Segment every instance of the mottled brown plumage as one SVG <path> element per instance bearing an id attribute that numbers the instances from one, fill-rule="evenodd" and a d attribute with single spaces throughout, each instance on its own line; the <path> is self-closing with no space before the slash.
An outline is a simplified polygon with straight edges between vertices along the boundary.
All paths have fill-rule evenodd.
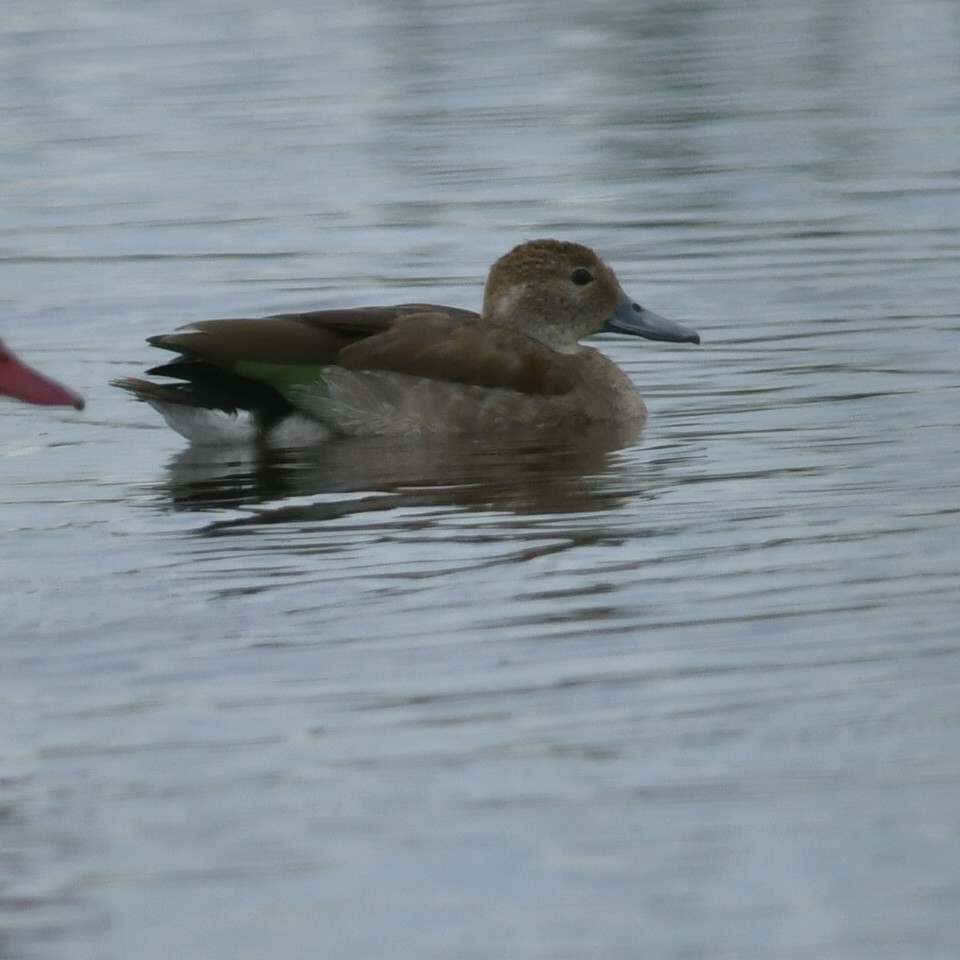
<path id="1" fill-rule="evenodd" d="M 408 433 L 477 430 L 628 420 L 643 416 L 645 408 L 635 387 L 618 367 L 597 351 L 578 344 L 581 338 L 608 328 L 654 339 L 699 342 L 697 333 L 642 309 L 625 296 L 613 271 L 589 247 L 561 241 L 539 240 L 520 245 L 493 264 L 485 289 L 482 313 L 431 304 L 408 304 L 198 322 L 173 333 L 150 337 L 150 344 L 178 353 L 180 357 L 148 372 L 178 379 L 172 385 L 128 377 L 114 382 L 159 409 L 174 427 L 196 441 L 210 439 L 183 410 L 251 411 L 259 430 L 269 431 L 294 412 L 306 415 L 328 434 Z"/>

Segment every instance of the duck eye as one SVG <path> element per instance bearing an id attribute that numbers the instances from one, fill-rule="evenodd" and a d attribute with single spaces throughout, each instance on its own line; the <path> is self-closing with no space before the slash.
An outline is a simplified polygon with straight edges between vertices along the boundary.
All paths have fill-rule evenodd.
<path id="1" fill-rule="evenodd" d="M 594 280 L 594 276 L 587 268 L 579 267 L 572 272 L 570 278 L 572 282 L 579 286 L 584 286 L 590 283 Z"/>

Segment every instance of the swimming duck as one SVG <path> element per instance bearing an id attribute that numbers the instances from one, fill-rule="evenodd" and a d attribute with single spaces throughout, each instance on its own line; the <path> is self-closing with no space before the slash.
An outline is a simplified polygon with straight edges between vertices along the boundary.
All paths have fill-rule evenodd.
<path id="1" fill-rule="evenodd" d="M 195 443 L 219 443 L 262 438 L 280 443 L 342 435 L 461 433 L 545 427 L 575 427 L 594 422 L 624 422 L 645 416 L 645 406 L 634 384 L 618 366 L 596 349 L 578 344 L 582 337 L 611 330 L 655 340 L 700 343 L 697 332 L 642 308 L 623 292 L 613 270 L 586 245 L 542 238 L 519 245 L 492 264 L 486 285 L 481 314 L 460 308 L 418 303 L 197 322 L 148 339 L 149 344 L 178 353 L 178 357 L 147 372 L 179 381 L 165 384 L 128 376 L 111 382 L 156 408 L 173 428 Z"/>
<path id="2" fill-rule="evenodd" d="M 85 403 L 82 396 L 65 386 L 47 377 L 24 363 L 0 339 L 0 394 L 34 404 L 71 406 L 77 409 L 83 409 Z"/>

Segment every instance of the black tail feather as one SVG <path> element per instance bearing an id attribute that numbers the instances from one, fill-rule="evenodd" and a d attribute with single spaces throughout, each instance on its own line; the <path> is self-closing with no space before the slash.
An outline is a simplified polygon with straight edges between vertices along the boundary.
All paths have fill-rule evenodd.
<path id="1" fill-rule="evenodd" d="M 151 403 L 176 404 L 204 409 L 219 410 L 232 414 L 244 409 L 255 415 L 263 427 L 267 428 L 292 412 L 294 407 L 270 385 L 232 374 L 206 363 L 181 356 L 170 362 L 147 370 L 148 374 L 177 378 L 179 383 L 159 383 L 135 377 L 125 377 L 112 380 L 111 384 L 132 393 L 137 399 Z"/>

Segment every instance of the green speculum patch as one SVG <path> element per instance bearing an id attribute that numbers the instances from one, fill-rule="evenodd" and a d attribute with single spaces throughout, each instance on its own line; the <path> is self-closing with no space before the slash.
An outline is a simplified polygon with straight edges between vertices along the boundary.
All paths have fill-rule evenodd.
<path id="1" fill-rule="evenodd" d="M 323 378 L 323 366 L 282 364 L 253 361 L 237 361 L 234 366 L 234 372 L 243 377 L 268 383 L 285 397 L 290 389 L 318 384 Z"/>

